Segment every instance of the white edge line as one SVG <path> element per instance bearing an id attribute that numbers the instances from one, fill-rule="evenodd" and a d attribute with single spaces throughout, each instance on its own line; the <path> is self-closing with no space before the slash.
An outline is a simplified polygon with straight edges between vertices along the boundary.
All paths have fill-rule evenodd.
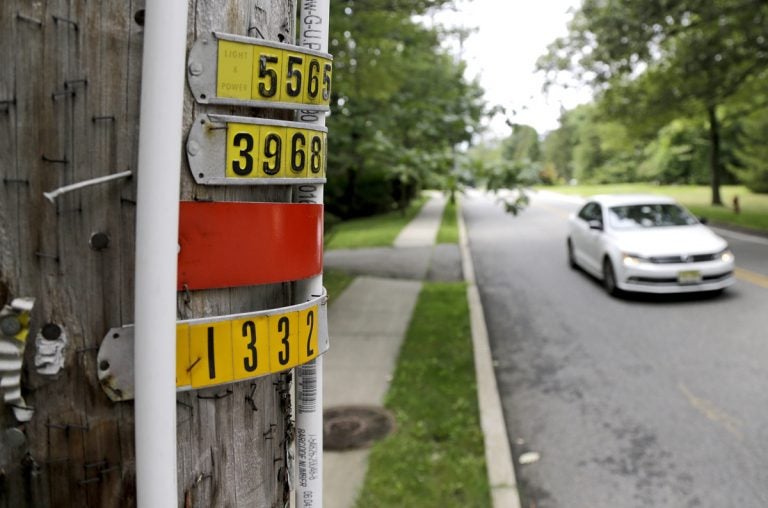
<path id="1" fill-rule="evenodd" d="M 517 508 L 521 507 L 509 442 L 494 370 L 482 305 L 475 278 L 465 225 L 463 218 L 462 201 L 459 196 L 458 222 L 463 273 L 467 286 L 467 296 L 469 305 L 481 427 L 483 432 L 486 464 L 493 508 Z"/>

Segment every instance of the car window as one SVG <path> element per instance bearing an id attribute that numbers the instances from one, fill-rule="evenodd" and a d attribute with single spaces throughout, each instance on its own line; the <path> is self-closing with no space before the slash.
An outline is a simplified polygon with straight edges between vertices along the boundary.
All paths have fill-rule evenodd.
<path id="1" fill-rule="evenodd" d="M 577 216 L 585 221 L 597 220 L 602 222 L 602 212 L 601 207 L 598 203 L 594 202 L 590 202 L 583 207 Z"/>
<path id="2" fill-rule="evenodd" d="M 631 205 L 611 207 L 608 213 L 609 224 L 616 229 L 630 229 L 692 225 L 698 222 L 693 216 L 680 206 L 673 204 L 641 204 L 637 205 Z"/>

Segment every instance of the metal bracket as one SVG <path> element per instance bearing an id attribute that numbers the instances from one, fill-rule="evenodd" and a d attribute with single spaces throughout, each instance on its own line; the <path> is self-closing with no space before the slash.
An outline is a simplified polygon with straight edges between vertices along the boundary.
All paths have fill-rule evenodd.
<path id="1" fill-rule="evenodd" d="M 135 329 L 133 324 L 110 329 L 103 340 L 97 356 L 98 377 L 103 389 L 109 398 L 114 401 L 125 401 L 134 399 L 134 357 Z M 323 354 L 330 348 L 330 342 L 327 321 L 327 296 L 324 290 L 323 295 L 301 304 L 275 309 L 225 316 L 185 320 L 177 322 L 177 329 L 185 325 L 192 326 L 196 325 L 217 324 L 224 322 L 276 316 L 303 311 L 316 306 L 318 310 L 317 329 L 318 350 L 317 355 L 298 365 L 306 363 Z M 213 382 L 209 385 L 196 387 L 202 388 L 219 384 L 244 381 L 276 373 L 287 369 L 270 369 L 257 375 Z M 194 388 L 187 382 L 178 379 L 178 365 L 177 368 L 177 391 L 186 391 Z M 188 373 L 192 368 L 202 367 L 202 363 L 207 363 L 208 359 L 199 358 L 190 366 L 183 365 L 182 370 L 186 368 Z M 177 338 L 177 358 L 180 352 L 188 352 L 189 342 L 184 346 Z"/>

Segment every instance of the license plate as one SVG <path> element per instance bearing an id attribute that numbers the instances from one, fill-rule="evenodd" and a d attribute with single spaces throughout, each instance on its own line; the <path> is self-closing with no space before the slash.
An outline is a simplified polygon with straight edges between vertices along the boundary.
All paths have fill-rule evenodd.
<path id="1" fill-rule="evenodd" d="M 690 270 L 686 271 L 680 271 L 678 274 L 678 282 L 681 284 L 696 284 L 701 282 L 702 280 L 701 272 L 696 270 Z"/>

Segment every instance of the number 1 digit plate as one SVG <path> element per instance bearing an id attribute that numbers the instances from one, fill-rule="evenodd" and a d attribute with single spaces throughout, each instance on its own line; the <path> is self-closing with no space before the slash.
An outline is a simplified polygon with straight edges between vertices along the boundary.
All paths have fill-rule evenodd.
<path id="1" fill-rule="evenodd" d="M 188 136 L 187 153 L 190 168 L 197 183 L 205 185 L 259 185 L 324 183 L 326 179 L 327 139 L 327 128 L 312 124 L 254 118 L 203 114 L 196 118 Z"/>
<path id="2" fill-rule="evenodd" d="M 178 391 L 201 388 L 251 379 L 283 371 L 311 361 L 328 350 L 330 342 L 327 324 L 327 297 L 324 290 L 322 294 L 304 303 L 282 308 L 224 316 L 178 321 L 176 329 L 176 383 Z M 99 369 L 98 376 L 104 390 L 113 401 L 133 399 L 134 375 L 133 355 L 134 341 L 134 326 L 110 329 L 102 342 L 97 358 Z M 158 337 L 157 341 L 170 339 Z"/>

